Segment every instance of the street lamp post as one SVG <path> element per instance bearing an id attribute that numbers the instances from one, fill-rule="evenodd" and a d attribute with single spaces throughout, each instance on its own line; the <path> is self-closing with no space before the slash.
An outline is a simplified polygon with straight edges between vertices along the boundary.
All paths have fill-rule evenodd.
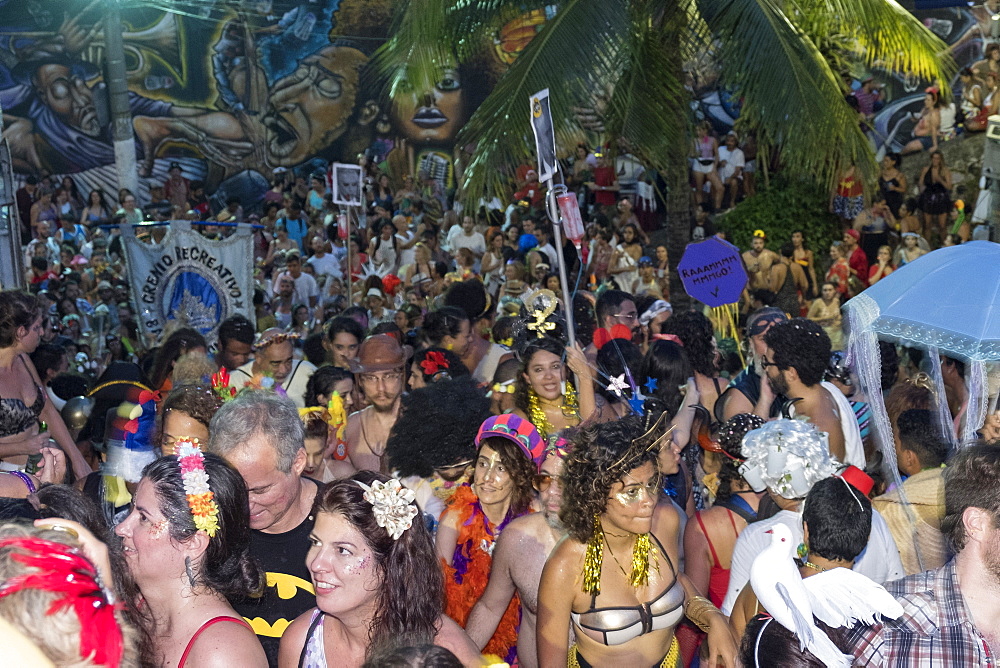
<path id="1" fill-rule="evenodd" d="M 132 118 L 128 95 L 126 67 L 119 4 L 119 0 L 108 0 L 104 26 L 106 58 L 106 81 L 108 88 L 112 127 L 112 135 L 119 188 L 126 188 L 138 197 L 138 174 Z"/>

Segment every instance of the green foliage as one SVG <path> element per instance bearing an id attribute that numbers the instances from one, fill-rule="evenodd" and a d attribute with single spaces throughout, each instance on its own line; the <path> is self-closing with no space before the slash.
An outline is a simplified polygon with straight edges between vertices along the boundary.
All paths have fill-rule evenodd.
<path id="1" fill-rule="evenodd" d="M 838 218 L 829 212 L 829 197 L 826 191 L 812 182 L 800 179 L 779 177 L 773 179 L 769 188 L 759 189 L 756 195 L 744 201 L 720 219 L 719 223 L 726 232 L 729 241 L 744 250 L 750 249 L 753 232 L 758 229 L 763 230 L 768 236 L 768 248 L 778 253 L 783 244 L 790 242 L 792 233 L 796 230 L 804 231 L 807 247 L 814 252 L 817 271 L 828 264 L 828 250 L 832 242 L 841 239 L 842 233 Z"/>

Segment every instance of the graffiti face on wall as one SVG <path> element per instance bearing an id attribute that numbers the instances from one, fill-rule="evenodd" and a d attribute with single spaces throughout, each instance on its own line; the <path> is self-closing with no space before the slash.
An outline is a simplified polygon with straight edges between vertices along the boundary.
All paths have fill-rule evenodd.
<path id="1" fill-rule="evenodd" d="M 436 81 L 420 87 L 404 86 L 392 102 L 391 118 L 395 127 L 403 137 L 417 143 L 442 145 L 451 143 L 467 118 L 463 95 L 462 82 L 456 63 L 451 66 L 440 70 Z"/>
<path id="2" fill-rule="evenodd" d="M 248 200 L 262 195 L 275 167 L 311 172 L 317 162 L 352 162 L 364 151 L 386 165 L 396 178 L 422 171 L 453 183 L 455 138 L 483 93 L 482 72 L 449 62 L 432 82 L 404 89 L 389 103 L 370 81 L 371 54 L 389 35 L 394 0 L 203 0 L 185 5 L 173 14 L 146 7 L 121 8 L 130 106 L 141 180 L 139 198 L 143 202 L 150 187 L 166 182 L 170 164 L 179 165 L 185 179 L 204 181 L 207 192 L 227 191 Z M 0 30 L 0 101 L 17 174 L 73 178 L 79 190 L 117 191 L 105 64 L 102 0 L 53 0 L 45 12 L 38 3 L 0 0 L 5 24 Z M 496 54 L 493 74 L 509 65 L 546 17 L 536 12 L 508 28 L 520 28 L 503 41 L 506 51 Z"/>
<path id="3" fill-rule="evenodd" d="M 265 129 L 269 162 L 277 166 L 291 166 L 299 164 L 322 151 L 343 134 L 353 113 L 358 94 L 359 71 L 369 60 L 362 52 L 348 47 L 330 46 L 305 58 L 292 73 L 277 81 L 270 94 L 268 110 L 261 120 Z"/>

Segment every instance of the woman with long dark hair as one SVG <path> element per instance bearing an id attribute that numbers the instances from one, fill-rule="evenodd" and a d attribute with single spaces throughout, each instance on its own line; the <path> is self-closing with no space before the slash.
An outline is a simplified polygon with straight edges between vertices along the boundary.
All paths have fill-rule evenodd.
<path id="1" fill-rule="evenodd" d="M 592 372 L 578 344 L 576 348 L 566 347 L 559 341 L 548 337 L 532 340 L 520 351 L 521 367 L 515 383 L 514 399 L 515 407 L 514 414 L 530 421 L 544 439 L 566 428 L 576 426 L 591 416 L 596 409 Z M 579 394 L 567 374 L 567 368 L 576 375 L 579 389 Z"/>
<path id="2" fill-rule="evenodd" d="M 278 664 L 283 668 L 332 666 L 358 668 L 370 657 L 403 646 L 433 643 L 451 650 L 468 666 L 479 665 L 479 653 L 461 628 L 442 613 L 443 575 L 436 563 L 433 541 L 424 524 L 419 519 L 412 492 L 386 476 L 365 470 L 347 479 L 332 482 L 317 495 L 313 509 L 315 523 L 306 562 L 316 591 L 317 607 L 298 617 L 286 630 L 281 639 Z"/>
<path id="3" fill-rule="evenodd" d="M 208 352 L 206 339 L 197 331 L 192 328 L 180 328 L 171 333 L 156 352 L 152 369 L 150 373 L 151 388 L 164 392 L 169 391 L 172 387 L 170 376 L 174 365 L 181 356 L 187 353 L 198 350 L 204 353 Z"/>
<path id="4" fill-rule="evenodd" d="M 36 297 L 25 292 L 12 290 L 0 292 L 0 457 L 23 466 L 28 456 L 38 454 L 40 449 L 54 439 L 65 453 L 77 477 L 84 477 L 92 471 L 67 429 L 59 413 L 48 396 L 29 357 L 39 344 L 43 330 L 43 316 L 40 303 Z M 43 422 L 48 426 L 48 434 L 40 427 Z"/>

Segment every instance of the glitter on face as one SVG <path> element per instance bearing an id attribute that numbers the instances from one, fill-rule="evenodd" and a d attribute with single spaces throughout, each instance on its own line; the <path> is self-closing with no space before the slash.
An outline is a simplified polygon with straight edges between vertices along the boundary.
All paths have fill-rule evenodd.
<path id="1" fill-rule="evenodd" d="M 371 554 L 369 553 L 352 564 L 345 565 L 344 570 L 346 573 L 355 574 L 367 569 L 371 559 Z"/>
<path id="2" fill-rule="evenodd" d="M 152 523 L 150 529 L 150 538 L 154 539 L 158 539 L 162 537 L 165 532 L 168 525 L 168 520 L 164 519 L 157 522 Z"/>

